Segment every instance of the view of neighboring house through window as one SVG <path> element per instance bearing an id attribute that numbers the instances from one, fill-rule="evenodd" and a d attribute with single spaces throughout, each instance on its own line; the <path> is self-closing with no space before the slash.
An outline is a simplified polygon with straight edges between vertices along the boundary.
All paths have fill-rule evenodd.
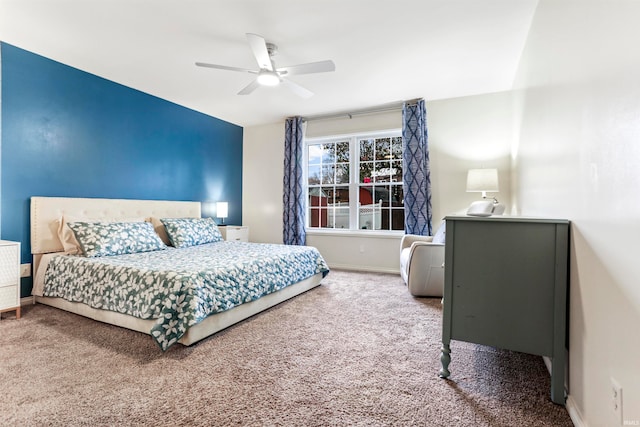
<path id="1" fill-rule="evenodd" d="M 308 223 L 310 227 L 337 228 L 349 228 L 350 188 L 350 144 L 348 140 L 331 141 L 308 145 L 308 180 L 309 212 Z"/>
<path id="2" fill-rule="evenodd" d="M 319 138 L 306 140 L 306 171 L 308 200 L 307 223 L 308 228 L 329 229 L 404 230 L 402 139 L 400 130 L 378 134 L 354 135 L 337 138 Z"/>

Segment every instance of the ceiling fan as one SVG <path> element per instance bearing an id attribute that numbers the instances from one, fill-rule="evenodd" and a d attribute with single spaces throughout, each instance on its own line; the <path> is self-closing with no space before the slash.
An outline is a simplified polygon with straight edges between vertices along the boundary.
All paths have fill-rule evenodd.
<path id="1" fill-rule="evenodd" d="M 307 74 L 325 72 L 330 72 L 335 70 L 335 64 L 330 60 L 308 63 L 277 68 L 272 58 L 277 53 L 277 46 L 271 43 L 266 42 L 264 38 L 256 34 L 248 33 L 246 35 L 251 48 L 258 64 L 260 70 L 253 70 L 229 66 L 212 64 L 200 62 L 195 63 L 196 66 L 226 70 L 244 72 L 257 75 L 255 79 L 248 85 L 241 90 L 237 95 L 247 95 L 254 91 L 258 86 L 275 86 L 282 84 L 287 87 L 296 94 L 304 98 L 308 98 L 312 96 L 313 92 L 285 78 L 291 75 Z"/>

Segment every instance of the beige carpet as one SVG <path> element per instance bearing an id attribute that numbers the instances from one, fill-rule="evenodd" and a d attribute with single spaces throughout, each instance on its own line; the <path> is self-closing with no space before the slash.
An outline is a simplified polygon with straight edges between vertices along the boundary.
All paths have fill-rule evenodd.
<path id="1" fill-rule="evenodd" d="M 572 426 L 565 408 L 550 402 L 550 378 L 540 357 L 505 351 L 454 341 L 452 345 L 451 381 L 438 379 L 441 326 L 441 300 L 411 298 L 399 277 L 392 275 L 332 271 L 319 287 L 190 347 L 174 346 L 163 355 L 149 336 L 104 324 L 42 305 L 24 307 L 22 319 L 5 314 L 0 322 L 0 425 L 77 425 L 340 426 Z"/>

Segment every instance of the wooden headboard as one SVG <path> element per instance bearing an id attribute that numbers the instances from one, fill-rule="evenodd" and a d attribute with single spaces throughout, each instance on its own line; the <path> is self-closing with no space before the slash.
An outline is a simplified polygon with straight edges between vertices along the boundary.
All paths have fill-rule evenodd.
<path id="1" fill-rule="evenodd" d="M 55 220 L 60 219 L 65 214 L 93 220 L 141 217 L 146 218 L 153 217 L 160 218 L 201 217 L 201 202 L 118 199 L 85 198 L 46 197 L 31 197 L 30 215 L 31 219 L 31 254 L 41 254 L 64 251 L 58 236 Z"/>

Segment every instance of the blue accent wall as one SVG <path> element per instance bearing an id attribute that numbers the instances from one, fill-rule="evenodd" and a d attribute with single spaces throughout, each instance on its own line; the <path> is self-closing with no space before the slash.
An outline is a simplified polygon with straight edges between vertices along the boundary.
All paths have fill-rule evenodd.
<path id="1" fill-rule="evenodd" d="M 229 201 L 229 217 L 225 222 L 240 224 L 242 216 L 242 127 L 226 122 L 34 54 L 3 42 L 0 47 L 1 93 L 1 229 L 2 239 L 22 242 L 22 262 L 30 262 L 30 196 L 49 196 L 201 201 L 206 202 Z M 31 295 L 31 280 L 22 284 L 22 296 Z M 203 216 L 213 215 L 203 204 Z"/>

